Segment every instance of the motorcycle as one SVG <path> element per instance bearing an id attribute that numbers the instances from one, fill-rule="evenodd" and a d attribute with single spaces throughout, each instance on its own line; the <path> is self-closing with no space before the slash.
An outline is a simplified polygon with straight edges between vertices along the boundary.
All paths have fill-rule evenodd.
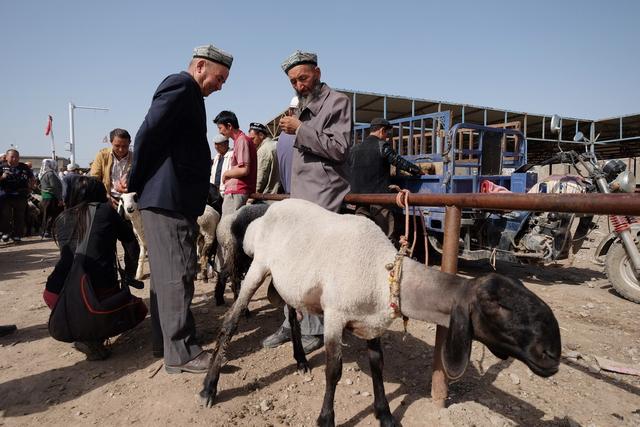
<path id="1" fill-rule="evenodd" d="M 624 298 L 640 304 L 640 223 L 636 217 L 616 215 L 609 215 L 608 219 L 613 228 L 612 232 L 602 240 L 595 252 L 595 263 L 604 266 L 607 277 L 616 291 Z M 554 163 L 559 162 L 571 165 L 581 179 L 584 192 L 598 192 L 603 194 L 618 193 L 631 193 L 635 191 L 636 179 L 632 173 L 628 171 L 625 163 L 618 159 L 599 162 L 593 148 L 597 137 L 592 142 L 581 132 L 577 132 L 574 138 L 574 142 L 584 142 L 584 153 L 578 153 L 574 151 L 562 151 L 544 163 Z M 595 225 L 592 221 L 592 217 L 582 217 L 575 232 L 572 243 L 575 248 L 579 248 L 582 242 Z M 551 131 L 557 131 L 560 126 L 558 116 L 552 116 Z"/>
<path id="2" fill-rule="evenodd" d="M 419 179 L 405 178 L 400 185 L 416 192 L 440 192 L 461 190 L 467 193 L 477 182 L 479 191 L 508 191 L 538 193 L 580 193 L 599 192 L 605 194 L 616 192 L 634 192 L 635 179 L 622 160 L 610 160 L 601 164 L 596 157 L 592 142 L 578 131 L 574 141 L 584 143 L 584 154 L 573 151 L 562 151 L 540 164 L 519 162 L 523 157 L 507 153 L 515 159 L 510 173 L 491 165 L 505 165 L 504 153 L 500 153 L 500 142 L 507 135 L 518 138 L 520 150 L 526 150 L 526 143 L 519 132 L 460 123 L 449 131 L 449 146 L 456 147 L 456 135 L 461 129 L 475 131 L 475 141 L 484 141 L 480 148 L 479 169 L 475 176 L 462 176 L 455 174 L 457 164 L 450 168 L 451 172 L 424 176 Z M 547 263 L 569 258 L 570 254 L 578 251 L 584 241 L 597 226 L 593 215 L 551 212 L 533 212 L 525 211 L 497 212 L 475 209 L 465 209 L 462 213 L 459 252 L 459 258 L 469 260 L 501 260 L 519 263 Z M 611 215 L 609 219 L 614 229 L 599 245 L 596 254 L 604 266 L 606 274 L 616 291 L 626 299 L 640 303 L 640 224 L 635 217 Z M 423 209 L 422 215 L 428 234 L 429 246 L 441 254 L 444 234 L 444 208 L 429 207 Z M 529 171 L 534 167 L 554 163 L 570 164 L 577 171 L 576 175 L 551 176 L 537 182 L 537 174 Z M 558 131 L 560 118 L 554 115 L 551 128 Z M 456 160 L 457 152 L 449 151 L 449 166 Z M 447 183 L 454 183 L 453 190 L 448 190 Z"/>
<path id="3" fill-rule="evenodd" d="M 623 297 L 633 302 L 640 303 L 640 223 L 636 217 L 616 215 L 609 215 L 609 221 L 613 228 L 612 232 L 602 240 L 595 252 L 595 262 L 605 267 L 605 272 L 614 289 Z M 585 146 L 585 152 L 579 154 L 574 151 L 558 153 L 565 159 L 591 184 L 588 191 L 606 194 L 619 192 L 626 193 L 634 193 L 636 184 L 636 179 L 632 173 L 628 171 L 624 162 L 617 159 L 606 161 L 601 165 L 596 156 L 593 147 L 597 137 L 592 141 L 585 137 L 581 132 L 577 132 L 574 138 L 574 142 L 583 142 Z M 551 126 L 552 131 L 559 129 L 559 116 L 553 116 Z"/>

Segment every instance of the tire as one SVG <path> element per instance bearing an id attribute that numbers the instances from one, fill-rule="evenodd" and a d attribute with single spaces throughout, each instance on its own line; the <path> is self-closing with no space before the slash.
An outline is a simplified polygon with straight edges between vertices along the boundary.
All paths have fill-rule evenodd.
<path id="1" fill-rule="evenodd" d="M 624 298 L 636 303 L 640 303 L 640 280 L 633 270 L 630 260 L 622 243 L 618 241 L 611 246 L 606 256 L 605 265 L 605 271 L 608 278 L 616 291 Z"/>

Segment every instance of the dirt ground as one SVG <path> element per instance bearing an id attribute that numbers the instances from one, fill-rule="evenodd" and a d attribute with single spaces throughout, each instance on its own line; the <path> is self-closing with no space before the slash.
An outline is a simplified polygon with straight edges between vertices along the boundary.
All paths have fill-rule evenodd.
<path id="1" fill-rule="evenodd" d="M 191 424 L 255 426 L 313 426 L 320 409 L 324 388 L 324 353 L 320 349 L 310 356 L 311 376 L 297 375 L 289 344 L 273 350 L 261 349 L 260 341 L 280 325 L 282 313 L 268 304 L 263 288 L 252 302 L 253 318 L 242 321 L 230 347 L 229 360 L 221 377 L 215 408 L 201 408 L 196 400 L 204 375 L 169 375 L 162 369 L 162 360 L 152 357 L 149 317 L 139 327 L 111 341 L 112 357 L 106 361 L 90 362 L 68 344 L 55 341 L 47 334 L 48 309 L 41 298 L 44 283 L 56 260 L 58 251 L 52 241 L 30 238 L 18 245 L 0 243 L 0 324 L 17 324 L 18 332 L 0 339 L 0 425 L 184 425 Z M 520 278 L 552 307 L 560 323 L 564 353 L 559 373 L 547 380 L 534 376 L 525 365 L 515 360 L 500 361 L 475 342 L 470 366 L 462 379 L 451 385 L 447 408 L 439 411 L 430 403 L 430 379 L 435 325 L 409 322 L 409 334 L 404 341 L 399 320 L 383 338 L 385 349 L 385 385 L 392 412 L 404 426 L 635 426 L 640 425 L 640 377 L 601 370 L 595 357 L 617 361 L 640 369 L 640 307 L 617 296 L 607 283 L 602 267 L 592 264 L 592 253 L 604 232 L 597 231 L 572 263 L 544 267 L 498 264 L 498 271 Z M 378 425 L 372 413 L 373 398 L 365 343 L 347 334 L 345 339 L 343 376 L 336 393 L 336 423 L 343 426 Z M 211 348 L 226 308 L 214 306 L 212 285 L 198 282 L 193 305 L 199 337 L 205 347 Z M 461 265 L 462 274 L 479 275 L 491 270 L 489 266 Z M 146 289 L 134 293 L 148 299 L 148 278 Z"/>

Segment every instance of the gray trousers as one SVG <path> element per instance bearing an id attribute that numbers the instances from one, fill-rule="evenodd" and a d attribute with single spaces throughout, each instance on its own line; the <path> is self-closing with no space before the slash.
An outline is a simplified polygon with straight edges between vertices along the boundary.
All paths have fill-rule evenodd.
<path id="1" fill-rule="evenodd" d="M 197 260 L 195 243 L 197 234 L 197 222 L 175 212 L 158 209 L 145 209 L 141 211 L 147 246 L 151 273 L 151 286 L 150 290 L 151 300 L 152 344 L 155 351 L 163 349 L 165 365 L 181 365 L 193 359 L 201 353 L 202 349 L 195 341 L 195 322 L 190 307 L 194 292 L 194 281 L 197 270 Z"/>
<path id="2" fill-rule="evenodd" d="M 221 215 L 225 215 L 233 213 L 241 207 L 245 205 L 248 199 L 248 194 L 225 194 L 223 199 L 222 210 Z"/>
<path id="3" fill-rule="evenodd" d="M 312 315 L 305 313 L 300 323 L 300 329 L 302 335 L 323 335 L 323 318 L 320 316 Z M 290 330 L 289 316 L 289 312 L 288 307 L 286 304 L 284 308 L 285 319 L 282 326 Z"/>

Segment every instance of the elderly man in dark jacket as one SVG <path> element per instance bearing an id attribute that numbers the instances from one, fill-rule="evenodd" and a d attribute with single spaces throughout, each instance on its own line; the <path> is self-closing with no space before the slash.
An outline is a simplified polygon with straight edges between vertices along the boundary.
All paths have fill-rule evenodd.
<path id="1" fill-rule="evenodd" d="M 154 356 L 164 356 L 166 369 L 168 373 L 193 372 L 206 372 L 211 354 L 204 351 L 195 341 L 195 323 L 190 307 L 194 291 L 194 280 L 196 273 L 196 255 L 197 217 L 203 213 L 209 187 L 211 153 L 207 142 L 206 113 L 203 98 L 220 89 L 227 79 L 233 59 L 231 55 L 211 45 L 196 47 L 188 71 L 168 76 L 156 90 L 149 110 L 136 136 L 134 156 L 127 191 L 138 193 L 138 207 L 141 211 L 149 255 L 151 274 L 151 312 Z"/>
<path id="2" fill-rule="evenodd" d="M 355 144 L 349 155 L 349 162 L 351 170 L 350 177 L 351 192 L 356 193 L 385 193 L 390 192 L 390 165 L 394 165 L 398 170 L 405 171 L 413 175 L 421 175 L 421 169 L 416 165 L 408 161 L 396 153 L 387 140 L 389 132 L 392 128 L 391 124 L 384 118 L 374 118 L 371 123 L 370 133 L 361 144 Z M 358 206 L 356 214 L 368 217 L 378 224 L 388 237 L 392 237 L 395 223 L 392 211 L 381 205 L 371 205 L 367 206 Z"/>
<path id="3" fill-rule="evenodd" d="M 284 134 L 295 135 L 292 157 L 291 186 L 290 197 L 308 200 L 334 212 L 338 212 L 344 197 L 349 191 L 347 158 L 351 146 L 352 118 L 352 110 L 349 98 L 320 81 L 321 74 L 315 53 L 296 51 L 283 62 L 282 67 L 299 99 L 298 114 L 284 117 L 278 122 Z M 308 353 L 322 346 L 323 327 L 321 318 L 306 313 L 300 325 L 304 352 Z M 263 347 L 275 347 L 290 339 L 291 334 L 287 317 L 280 329 L 263 341 Z M 285 307 L 285 317 L 289 312 Z"/>

